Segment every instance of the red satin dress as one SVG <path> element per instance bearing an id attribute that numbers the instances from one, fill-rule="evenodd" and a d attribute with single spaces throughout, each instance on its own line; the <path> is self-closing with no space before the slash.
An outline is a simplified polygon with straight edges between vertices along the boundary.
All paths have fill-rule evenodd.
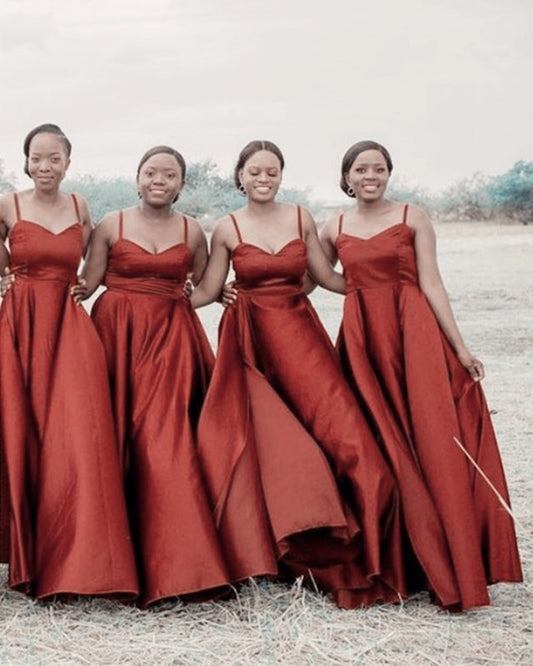
<path id="1" fill-rule="evenodd" d="M 352 608 L 368 605 L 378 600 L 397 601 L 406 594 L 397 495 L 393 478 L 342 373 L 332 345 L 301 286 L 307 268 L 306 245 L 302 237 L 301 213 L 298 207 L 298 236 L 274 254 L 242 240 L 237 221 L 232 217 L 239 242 L 232 254 L 239 295 L 235 304 L 226 310 L 221 323 L 218 351 L 213 375 L 201 414 L 198 435 L 199 451 L 232 581 L 260 575 L 311 575 L 320 588 L 332 593 L 338 606 Z"/>
<path id="2" fill-rule="evenodd" d="M 184 241 L 155 254 L 123 236 L 123 213 L 119 212 L 119 238 L 111 247 L 105 281 L 107 289 L 96 302 L 91 313 L 106 350 L 116 420 L 126 475 L 127 497 L 141 580 L 141 604 L 145 606 L 162 599 L 186 595 L 205 596 L 228 583 L 228 578 L 197 457 L 195 431 L 213 362 L 213 354 L 197 316 L 182 292 L 186 276 L 192 269 L 193 255 L 187 244 L 187 220 L 183 217 Z"/>
<path id="3" fill-rule="evenodd" d="M 0 313 L 0 429 L 9 490 L 9 586 L 39 598 L 48 598 L 60 594 L 138 596 L 138 585 L 132 543 L 129 531 L 107 377 L 104 351 L 88 315 L 70 298 L 69 287 L 76 283 L 76 274 L 83 250 L 82 230 L 76 197 L 72 196 L 73 213 L 78 219 L 57 235 L 38 224 L 22 217 L 18 198 L 15 193 L 16 222 L 9 237 L 12 270 L 16 280 L 4 298 Z"/>
<path id="4" fill-rule="evenodd" d="M 481 386 L 471 379 L 446 339 L 418 283 L 413 233 L 406 222 L 408 207 L 404 206 L 403 221 L 366 240 L 344 233 L 340 217 L 337 250 L 347 281 L 347 292 L 337 348 L 347 378 L 370 414 L 399 486 L 405 527 L 417 562 L 426 578 L 425 584 L 444 607 L 467 609 L 489 603 L 487 584 L 502 581 L 520 581 L 522 577 L 513 522 L 487 483 L 454 441 L 458 439 L 508 503 L 509 499 L 497 445 Z"/>

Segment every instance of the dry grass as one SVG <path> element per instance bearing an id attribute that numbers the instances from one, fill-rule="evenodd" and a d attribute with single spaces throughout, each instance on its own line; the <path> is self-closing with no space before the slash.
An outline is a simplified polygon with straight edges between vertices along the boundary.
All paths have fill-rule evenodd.
<path id="1" fill-rule="evenodd" d="M 439 228 L 441 265 L 464 335 L 484 360 L 488 374 L 484 384 L 492 408 L 508 478 L 514 510 L 520 524 L 519 540 L 526 581 L 523 585 L 495 585 L 491 591 L 494 605 L 458 616 L 438 610 L 423 593 L 399 606 L 379 606 L 363 611 L 340 611 L 327 599 L 296 584 L 290 587 L 263 582 L 244 585 L 235 600 L 186 606 L 171 602 L 149 612 L 96 600 L 82 600 L 69 605 L 36 603 L 7 589 L 5 566 L 0 569 L 0 664 L 104 664 L 255 665 L 269 664 L 298 665 L 358 664 L 373 665 L 508 665 L 533 663 L 533 479 L 531 375 L 533 356 L 533 271 L 530 260 L 533 247 L 533 228 L 446 225 Z M 339 317 L 340 299 L 320 292 L 314 298 L 330 332 L 334 335 Z M 213 337 L 219 310 L 216 306 L 201 314 Z"/>

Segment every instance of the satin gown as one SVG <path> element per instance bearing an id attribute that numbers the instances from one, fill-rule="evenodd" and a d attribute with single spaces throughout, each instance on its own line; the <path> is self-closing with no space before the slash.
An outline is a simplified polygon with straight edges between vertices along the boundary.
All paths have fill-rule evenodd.
<path id="1" fill-rule="evenodd" d="M 413 233 L 406 222 L 409 209 L 405 206 L 402 221 L 366 240 L 342 232 L 342 216 L 336 245 L 347 283 L 347 293 L 338 341 L 338 352 L 348 380 L 370 414 L 399 486 L 406 529 L 417 561 L 437 602 L 447 607 L 466 609 L 489 603 L 487 584 L 499 581 L 520 581 L 522 577 L 513 522 L 493 492 L 453 439 L 459 440 L 508 503 L 509 499 L 497 445 L 481 386 L 470 377 L 446 339 L 418 283 Z"/>
<path id="2" fill-rule="evenodd" d="M 183 294 L 183 286 L 188 272 L 192 270 L 193 255 L 187 244 L 187 220 L 183 217 L 184 241 L 155 254 L 123 236 L 124 215 L 120 211 L 118 240 L 111 247 L 105 281 L 107 289 L 96 302 L 92 311 L 93 319 L 105 347 L 110 376 L 115 415 L 126 477 L 127 497 L 141 580 L 141 603 L 143 607 L 162 599 L 187 595 L 208 596 L 227 584 L 228 578 L 197 458 L 195 436 L 197 422 L 213 363 L 213 354 L 196 314 Z"/>
<path id="3" fill-rule="evenodd" d="M 139 592 L 132 544 L 128 526 L 103 348 L 86 312 L 72 300 L 68 290 L 74 283 L 83 248 L 82 230 L 76 198 L 72 197 L 73 224 L 56 234 L 21 216 L 19 198 L 14 194 L 16 221 L 9 238 L 12 271 L 16 281 L 3 299 L 0 315 L 0 429 L 9 490 L 8 502 L 9 520 L 9 586 L 41 599 L 56 595 L 106 595 L 135 597 Z"/>
<path id="4" fill-rule="evenodd" d="M 301 286 L 307 268 L 306 245 L 302 238 L 301 213 L 298 207 L 298 236 L 274 254 L 243 241 L 236 220 L 232 218 L 239 241 L 232 258 L 237 281 L 238 297 L 236 303 L 225 311 L 221 323 L 218 350 L 213 375 L 200 417 L 198 447 L 232 581 L 240 581 L 252 576 L 311 576 L 321 589 L 331 593 L 339 607 L 357 608 L 378 600 L 397 601 L 407 593 L 404 582 L 401 537 L 396 486 L 365 420 L 344 378 L 332 345 Z"/>

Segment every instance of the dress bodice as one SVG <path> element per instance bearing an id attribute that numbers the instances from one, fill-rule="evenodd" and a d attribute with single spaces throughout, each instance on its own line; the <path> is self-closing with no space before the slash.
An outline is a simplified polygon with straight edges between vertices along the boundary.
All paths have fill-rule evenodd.
<path id="1" fill-rule="evenodd" d="M 16 274 L 39 279 L 56 279 L 69 282 L 75 278 L 83 252 L 83 237 L 77 201 L 73 195 L 73 210 L 79 219 L 60 232 L 54 233 L 36 222 L 22 217 L 18 195 L 14 194 L 14 198 L 16 213 L 16 222 L 10 232 L 9 241 L 12 271 Z"/>
<path id="2" fill-rule="evenodd" d="M 302 216 L 300 207 L 297 207 L 297 224 L 298 236 L 288 242 L 276 252 L 271 252 L 251 243 L 244 241 L 234 215 L 230 215 L 239 241 L 232 254 L 232 261 L 237 283 L 237 287 L 241 290 L 257 290 L 266 291 L 270 288 L 286 287 L 300 289 L 307 269 L 307 259 L 306 244 L 303 238 Z"/>
<path id="3" fill-rule="evenodd" d="M 181 298 L 183 294 L 183 286 L 193 266 L 193 254 L 187 243 L 187 221 L 184 217 L 184 241 L 175 244 L 158 253 L 152 252 L 133 241 L 123 237 L 123 211 L 119 215 L 119 236 L 110 249 L 107 269 L 104 282 L 108 289 L 131 292 L 149 293 L 177 298 Z"/>
<path id="4" fill-rule="evenodd" d="M 38 223 L 34 223 L 28 220 L 19 220 L 14 227 L 10 236 L 10 250 L 13 273 L 35 278 L 63 279 L 69 281 L 75 278 L 81 257 L 83 248 L 82 230 L 80 223 L 75 223 L 58 234 L 52 233 Z"/>
<path id="5" fill-rule="evenodd" d="M 233 253 L 233 264 L 238 288 L 245 289 L 259 289 L 267 287 L 290 286 L 301 287 L 307 266 L 306 249 L 305 242 L 299 238 L 295 238 L 275 253 L 271 253 L 252 244 L 241 242 L 235 249 Z"/>
<path id="6" fill-rule="evenodd" d="M 336 243 L 338 255 L 344 270 L 347 293 L 360 289 L 375 288 L 400 284 L 418 286 L 418 277 L 413 232 L 405 222 L 400 222 L 367 239 L 360 238 L 340 231 Z"/>
<path id="7" fill-rule="evenodd" d="M 119 238 L 113 245 L 110 251 L 106 278 L 111 275 L 129 278 L 154 278 L 171 280 L 183 283 L 187 275 L 192 269 L 192 252 L 184 242 L 176 244 L 158 253 L 152 253 L 136 243 L 124 238 Z"/>

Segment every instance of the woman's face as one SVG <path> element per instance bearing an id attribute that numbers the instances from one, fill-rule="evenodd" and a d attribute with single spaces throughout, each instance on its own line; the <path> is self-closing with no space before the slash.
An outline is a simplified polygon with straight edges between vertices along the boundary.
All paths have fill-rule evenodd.
<path id="1" fill-rule="evenodd" d="M 267 202 L 274 199 L 280 186 L 282 178 L 282 172 L 280 160 L 275 154 L 267 150 L 260 150 L 252 155 L 245 163 L 239 174 L 240 181 L 245 190 L 247 195 L 250 200 L 260 202 Z"/>
<path id="2" fill-rule="evenodd" d="M 181 191 L 183 184 L 181 168 L 173 155 L 166 153 L 159 153 L 150 157 L 141 167 L 137 180 L 137 184 L 140 196 L 143 201 L 151 206 L 158 207 L 169 206 L 174 201 Z"/>
<path id="3" fill-rule="evenodd" d="M 383 197 L 390 177 L 390 175 L 385 158 L 381 152 L 377 150 L 368 150 L 359 154 L 353 163 L 348 173 L 345 174 L 346 182 L 348 186 L 353 188 L 356 198 L 360 201 L 370 201 L 379 199 Z"/>
<path id="4" fill-rule="evenodd" d="M 52 133 L 39 133 L 32 138 L 29 148 L 29 154 L 27 160 L 27 168 L 36 188 L 49 191 L 59 188 L 61 182 L 64 177 L 70 162 L 64 142 L 60 137 Z"/>

